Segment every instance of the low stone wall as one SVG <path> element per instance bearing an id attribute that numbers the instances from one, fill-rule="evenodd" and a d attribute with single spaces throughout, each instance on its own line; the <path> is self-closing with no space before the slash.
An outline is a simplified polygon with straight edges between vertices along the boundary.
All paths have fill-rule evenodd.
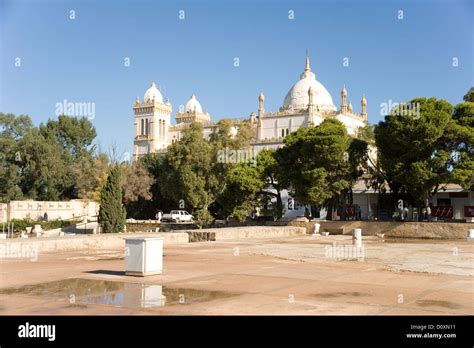
<path id="1" fill-rule="evenodd" d="M 182 223 L 183 224 L 171 223 L 165 223 L 167 222 L 159 223 L 155 221 L 151 220 L 149 221 L 131 222 L 127 222 L 126 225 L 127 229 L 127 233 L 146 232 L 152 231 L 154 232 L 158 229 L 159 232 L 165 232 L 177 230 L 183 230 L 196 228 L 195 225 Z"/>
<path id="2" fill-rule="evenodd" d="M 246 226 L 244 227 L 236 227 L 218 228 L 184 231 L 189 234 L 190 242 L 203 241 L 215 241 L 230 240 L 251 239 L 270 238 L 294 236 L 305 234 L 305 228 L 290 226 Z"/>
<path id="3" fill-rule="evenodd" d="M 95 235 L 82 235 L 47 238 L 42 237 L 31 239 L 13 239 L 0 241 L 0 247 L 5 248 L 8 243 L 10 247 L 14 248 L 16 243 L 20 247 L 27 246 L 33 247 L 40 252 L 54 252 L 74 250 L 95 249 L 120 249 L 125 247 L 125 238 L 142 236 L 145 237 L 160 237 L 164 238 L 164 244 L 184 244 L 189 242 L 188 233 L 148 233 L 144 234 L 134 233 L 107 234 Z"/>
<path id="4" fill-rule="evenodd" d="M 474 223 L 456 223 L 434 222 L 409 222 L 387 221 L 313 221 L 308 222 L 302 221 L 291 221 L 288 226 L 295 226 L 307 228 L 305 233 L 312 234 L 315 222 L 321 225 L 320 231 L 330 232 L 330 234 L 351 234 L 353 228 L 362 228 L 362 235 L 374 235 L 382 233 L 387 237 L 402 238 L 418 238 L 441 239 L 465 239 L 467 235 L 467 230 L 474 227 Z"/>
<path id="5" fill-rule="evenodd" d="M 191 231 L 186 231 L 187 234 L 188 232 L 189 238 L 189 242 L 212 241 L 216 241 L 216 233 L 214 232 L 208 232 L 204 230 L 193 230 Z"/>

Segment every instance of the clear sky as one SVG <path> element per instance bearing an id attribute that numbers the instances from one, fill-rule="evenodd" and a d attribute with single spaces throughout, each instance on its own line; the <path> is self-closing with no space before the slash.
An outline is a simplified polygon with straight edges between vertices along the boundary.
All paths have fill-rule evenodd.
<path id="1" fill-rule="evenodd" d="M 36 125 L 56 116 L 56 104 L 64 101 L 95 103 L 95 116 L 92 120 L 98 132 L 97 142 L 105 152 L 114 144 L 121 151 L 132 151 L 133 135 L 133 101 L 136 96 L 142 98 L 150 83 L 154 80 L 165 98 L 169 98 L 173 106 L 172 123 L 177 109 L 194 93 L 214 120 L 226 117 L 245 117 L 258 108 L 258 92 L 264 90 L 266 111 L 278 111 L 286 94 L 304 69 L 305 51 L 309 50 L 313 72 L 330 93 L 336 106 L 340 105 L 340 91 L 344 83 L 355 111 L 359 112 L 362 93 L 366 94 L 369 123 L 381 121 L 381 103 L 406 101 L 419 96 L 444 98 L 455 105 L 473 84 L 473 43 L 474 1 L 448 0 L 383 1 L 379 0 L 293 1 L 202 1 L 90 0 L 70 1 L 48 0 L 0 0 L 1 49 L 0 112 L 28 114 Z M 241 66 L 233 66 L 237 56 Z M 349 58 L 349 66 L 344 66 L 344 58 Z M 290 19 L 289 11 L 294 11 L 294 19 Z M 124 65 L 127 56 L 131 66 Z M 180 20 L 181 9 L 186 17 Z M 70 19 L 73 10 L 76 19 Z"/>

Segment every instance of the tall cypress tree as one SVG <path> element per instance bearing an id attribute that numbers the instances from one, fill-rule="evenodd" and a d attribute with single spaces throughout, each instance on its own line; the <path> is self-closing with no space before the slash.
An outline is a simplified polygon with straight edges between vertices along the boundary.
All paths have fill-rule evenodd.
<path id="1" fill-rule="evenodd" d="M 119 166 L 115 165 L 110 170 L 106 183 L 101 191 L 99 217 L 99 221 L 105 233 L 112 233 L 123 232 L 125 224 L 126 211 L 122 204 L 121 172 Z"/>

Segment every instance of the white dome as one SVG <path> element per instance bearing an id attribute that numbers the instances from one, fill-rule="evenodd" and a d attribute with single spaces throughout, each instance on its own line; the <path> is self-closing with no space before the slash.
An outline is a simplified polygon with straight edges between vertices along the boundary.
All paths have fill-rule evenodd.
<path id="1" fill-rule="evenodd" d="M 307 56 L 305 71 L 300 75 L 300 80 L 295 83 L 286 96 L 283 103 L 283 109 L 293 108 L 294 109 L 303 109 L 308 107 L 309 99 L 308 91 L 312 87 L 313 97 L 313 104 L 321 110 L 331 110 L 336 111 L 337 109 L 333 103 L 331 96 L 324 86 L 320 82 L 316 80 L 314 73 L 310 72 L 309 59 Z"/>
<path id="2" fill-rule="evenodd" d="M 163 98 L 160 92 L 157 88 L 154 82 L 150 85 L 144 96 L 144 101 L 151 100 L 155 99 L 155 102 L 163 103 Z"/>
<path id="3" fill-rule="evenodd" d="M 185 106 L 185 112 L 192 112 L 196 111 L 198 113 L 202 113 L 202 109 L 201 105 L 194 94 L 193 94 L 187 102 Z"/>

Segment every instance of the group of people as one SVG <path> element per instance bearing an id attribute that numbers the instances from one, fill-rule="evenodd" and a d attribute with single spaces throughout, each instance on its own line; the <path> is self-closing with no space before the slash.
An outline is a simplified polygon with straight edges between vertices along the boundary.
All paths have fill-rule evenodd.
<path id="1" fill-rule="evenodd" d="M 421 209 L 421 215 L 417 208 L 413 208 L 412 212 L 412 216 L 411 220 L 414 221 L 426 221 L 430 222 L 433 220 L 431 204 L 428 204 Z M 403 221 L 408 220 L 409 216 L 409 212 L 410 210 L 409 208 L 405 206 L 399 213 L 400 220 Z"/>

